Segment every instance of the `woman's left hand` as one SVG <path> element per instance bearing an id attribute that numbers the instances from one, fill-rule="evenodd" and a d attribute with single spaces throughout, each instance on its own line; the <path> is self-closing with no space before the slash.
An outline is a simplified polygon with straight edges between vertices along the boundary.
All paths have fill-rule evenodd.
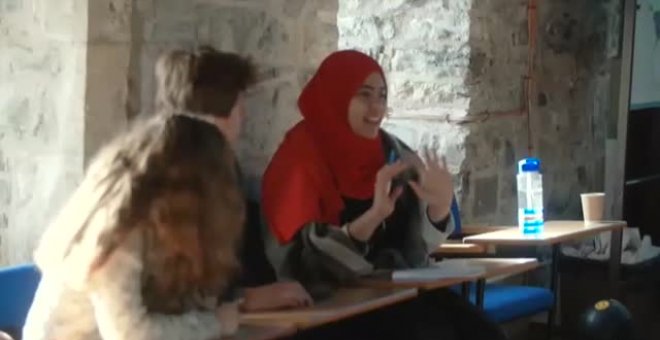
<path id="1" fill-rule="evenodd" d="M 216 316 L 220 324 L 221 332 L 222 336 L 232 336 L 238 331 L 240 318 L 239 307 L 237 302 L 222 303 L 216 310 Z"/>
<path id="2" fill-rule="evenodd" d="M 410 181 L 409 184 L 421 200 L 425 201 L 428 205 L 428 215 L 432 222 L 438 222 L 446 218 L 450 212 L 453 195 L 453 185 L 451 175 L 447 169 L 445 158 L 439 158 L 436 153 L 424 147 L 423 154 L 423 162 L 418 160 L 416 166 L 419 176 L 418 182 Z"/>

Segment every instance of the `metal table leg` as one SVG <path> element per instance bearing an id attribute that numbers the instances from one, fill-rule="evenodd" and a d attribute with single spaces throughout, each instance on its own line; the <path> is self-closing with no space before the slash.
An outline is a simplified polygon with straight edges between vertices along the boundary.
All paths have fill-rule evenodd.
<path id="1" fill-rule="evenodd" d="M 484 301 L 485 285 L 485 279 L 478 279 L 476 283 L 476 304 L 478 308 L 483 310 Z"/>
<path id="2" fill-rule="evenodd" d="M 552 338 L 557 310 L 558 296 L 559 274 L 559 260 L 560 244 L 554 244 L 552 247 L 551 280 L 550 281 L 550 289 L 553 294 L 554 300 L 551 308 L 548 315 L 547 333 L 548 339 Z"/>
<path id="3" fill-rule="evenodd" d="M 611 232 L 609 274 L 609 283 L 610 295 L 614 298 L 618 299 L 620 294 L 619 289 L 619 285 L 621 270 L 622 242 L 622 236 L 623 230 L 619 229 Z"/>
<path id="4" fill-rule="evenodd" d="M 464 299 L 469 302 L 470 298 L 470 291 L 469 282 L 465 282 L 461 283 L 461 294 Z"/>

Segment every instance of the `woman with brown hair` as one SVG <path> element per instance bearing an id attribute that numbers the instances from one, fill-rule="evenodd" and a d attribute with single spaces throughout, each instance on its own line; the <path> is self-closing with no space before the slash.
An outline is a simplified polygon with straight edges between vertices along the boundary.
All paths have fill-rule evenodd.
<path id="1" fill-rule="evenodd" d="M 91 164 L 82 182 L 59 215 L 44 233 L 35 254 L 35 260 L 43 275 L 24 329 L 25 339 L 213 339 L 223 335 L 223 313 L 218 313 L 217 302 L 231 281 L 238 268 L 236 253 L 244 221 L 244 199 L 237 180 L 236 164 L 230 144 L 222 131 L 230 121 L 224 118 L 243 111 L 242 93 L 253 82 L 254 72 L 250 62 L 237 55 L 207 49 L 195 54 L 179 51 L 169 53 L 158 61 L 157 78 L 168 90 L 159 94 L 159 114 L 136 124 L 101 150 Z"/>
<path id="2" fill-rule="evenodd" d="M 213 121 L 231 145 L 236 145 L 240 136 L 242 121 L 247 113 L 244 107 L 244 93 L 227 90 L 220 82 L 222 78 L 217 68 L 224 63 L 231 63 L 231 60 L 224 61 L 228 56 L 208 47 L 203 47 L 194 55 L 180 51 L 163 58 L 156 66 L 157 87 L 156 96 L 157 111 L 166 114 L 171 111 L 201 111 L 226 112 L 235 101 L 234 108 L 226 115 L 217 116 Z M 247 200 L 247 217 L 239 252 L 239 259 L 241 263 L 240 275 L 232 285 L 231 293 L 223 298 L 237 298 L 241 302 L 239 307 L 244 311 L 259 311 L 307 305 L 312 303 L 311 297 L 299 283 L 294 281 L 284 282 L 277 282 L 274 270 L 266 257 L 261 231 L 260 214 L 258 204 Z M 194 59 L 197 66 L 195 81 L 191 83 L 187 65 Z M 192 100 L 187 99 L 185 91 L 195 87 L 200 95 Z M 209 88 L 224 89 L 221 91 L 206 90 Z M 241 65 L 235 65 L 234 69 L 241 70 Z M 239 181 L 243 180 L 238 170 Z M 224 76 L 232 76 L 226 72 Z"/>

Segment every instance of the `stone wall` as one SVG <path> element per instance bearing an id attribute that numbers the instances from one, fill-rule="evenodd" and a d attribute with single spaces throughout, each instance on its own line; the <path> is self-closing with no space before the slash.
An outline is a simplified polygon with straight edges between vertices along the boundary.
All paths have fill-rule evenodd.
<path id="1" fill-rule="evenodd" d="M 133 84 L 139 84 L 131 96 L 136 102 L 131 106 L 148 113 L 153 109 L 154 83 L 153 66 L 159 54 L 172 48 L 191 48 L 205 44 L 227 51 L 232 51 L 251 56 L 259 67 L 259 83 L 249 97 L 249 113 L 239 151 L 243 166 L 249 177 L 260 176 L 286 131 L 299 120 L 296 101 L 301 89 L 324 56 L 335 50 L 337 45 L 337 31 L 336 24 L 337 0 L 272 0 L 268 1 L 222 0 L 211 1 L 195 0 L 188 1 L 172 0 L 138 0 L 135 15 L 133 53 L 140 58 L 139 67 L 132 70 Z"/>
<path id="2" fill-rule="evenodd" d="M 609 109 L 608 100 L 612 96 L 606 46 L 608 35 L 618 34 L 618 30 L 608 31 L 608 25 L 616 15 L 615 1 L 538 1 L 538 51 L 535 59 L 537 84 L 531 93 L 531 139 L 528 138 L 528 121 L 523 109 L 528 50 L 527 1 L 494 0 L 422 1 L 402 0 L 387 2 L 372 0 L 342 0 L 338 16 L 340 48 L 356 48 L 377 57 L 389 76 L 391 117 L 384 126 L 416 148 L 430 145 L 446 156 L 455 178 L 456 191 L 465 221 L 469 223 L 515 223 L 516 205 L 515 177 L 516 161 L 528 155 L 531 144 L 531 155 L 540 157 L 544 163 L 547 216 L 552 217 L 579 218 L 579 192 L 602 188 L 606 120 Z"/>
<path id="3" fill-rule="evenodd" d="M 71 0 L 52 1 L 48 0 L 0 0 L 0 83 L 0 265 L 29 261 L 31 257 L 31 251 L 39 236 L 51 217 L 63 203 L 81 176 L 83 139 L 87 17 L 87 1 Z"/>
<path id="4" fill-rule="evenodd" d="M 132 18 L 134 4 L 134 0 L 88 0 L 88 10 L 90 22 L 87 34 L 87 48 L 85 105 L 86 111 L 84 127 L 84 155 L 85 165 L 89 162 L 100 147 L 127 126 L 130 114 L 133 110 L 129 96 L 129 90 L 131 86 L 129 74 L 131 69 L 133 32 Z"/>
<path id="5" fill-rule="evenodd" d="M 470 124 L 470 134 L 466 141 L 466 161 L 463 165 L 463 179 L 470 187 L 463 199 L 464 213 L 472 223 L 510 223 L 515 221 L 517 203 L 515 181 L 516 161 L 531 154 L 542 159 L 544 172 L 544 195 L 547 219 L 570 219 L 581 218 L 579 194 L 586 191 L 603 190 L 604 172 L 604 155 L 607 121 L 611 108 L 610 99 L 616 95 L 617 87 L 610 85 L 610 52 L 607 45 L 609 36 L 620 34 L 616 27 L 611 32 L 608 24 L 617 18 L 615 1 L 538 1 L 537 46 L 529 121 L 525 115 L 493 117 L 481 123 Z M 521 99 L 524 93 L 523 80 L 527 73 L 527 2 L 512 3 L 505 0 L 475 1 L 470 12 L 472 29 L 470 44 L 472 52 L 470 83 L 470 114 L 509 111 L 523 106 Z"/>
<path id="6" fill-rule="evenodd" d="M 465 159 L 464 141 L 469 130 L 449 122 L 461 119 L 469 112 L 468 86 L 465 81 L 470 62 L 470 48 L 468 44 L 470 24 L 468 15 L 472 0 L 438 1 L 413 1 L 341 0 L 338 14 L 339 48 L 361 50 L 378 59 L 386 73 L 389 90 L 389 118 L 384 125 L 387 130 L 398 136 L 416 150 L 428 145 L 445 155 L 452 171 L 457 174 Z M 458 175 L 455 183 L 457 194 L 462 194 L 462 183 Z"/>
<path id="7" fill-rule="evenodd" d="M 0 264 L 26 261 L 39 234 L 79 180 L 84 166 L 97 149 L 136 116 L 152 112 L 154 91 L 153 66 L 159 54 L 173 48 L 191 48 L 204 44 L 253 56 L 259 67 L 259 83 L 249 96 L 249 113 L 239 151 L 247 175 L 258 179 L 287 129 L 300 119 L 296 104 L 298 93 L 324 57 L 338 47 L 364 50 L 379 59 L 388 75 L 390 115 L 384 126 L 415 148 L 431 146 L 447 157 L 467 223 L 513 223 L 515 214 L 515 162 L 528 154 L 528 147 L 545 162 L 547 207 L 549 217 L 579 217 L 578 192 L 602 188 L 605 123 L 610 110 L 609 99 L 618 88 L 610 82 L 611 43 L 618 34 L 615 0 L 539 1 L 538 45 L 530 124 L 521 110 L 528 49 L 526 1 L 496 0 L 186 0 L 0 0 L 0 163 Z"/>
<path id="8" fill-rule="evenodd" d="M 81 178 L 84 166 L 98 149 L 140 113 L 148 114 L 152 112 L 154 91 L 153 66 L 159 54 L 173 48 L 192 48 L 203 44 L 252 56 L 259 67 L 259 84 L 250 95 L 249 108 L 251 113 L 246 122 L 239 153 L 248 177 L 259 177 L 285 133 L 299 118 L 296 102 L 299 92 L 323 57 L 337 47 L 336 0 L 214 0 L 183 1 L 179 0 L 68 0 L 55 2 L 42 0 L 2 0 L 0 5 L 0 109 L 3 113 L 0 119 L 0 265 L 27 261 L 41 232 Z"/>

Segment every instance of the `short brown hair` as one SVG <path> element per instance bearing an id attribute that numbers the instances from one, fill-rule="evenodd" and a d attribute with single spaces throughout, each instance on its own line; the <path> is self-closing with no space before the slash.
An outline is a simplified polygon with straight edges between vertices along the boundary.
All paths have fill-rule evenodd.
<path id="1" fill-rule="evenodd" d="M 186 111 L 195 114 L 209 115 L 227 118 L 240 93 L 244 91 L 255 82 L 255 68 L 250 60 L 237 54 L 218 51 L 208 46 L 204 46 L 191 53 L 183 50 L 175 50 L 162 55 L 157 62 L 155 71 L 157 84 L 156 99 L 156 108 L 158 112 Z"/>

